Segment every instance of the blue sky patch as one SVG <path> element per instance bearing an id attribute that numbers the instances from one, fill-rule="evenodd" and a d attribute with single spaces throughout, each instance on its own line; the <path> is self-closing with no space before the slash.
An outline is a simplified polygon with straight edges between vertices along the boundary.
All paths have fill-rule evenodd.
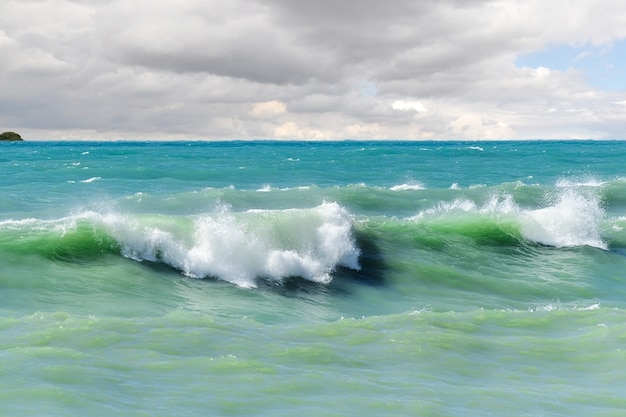
<path id="1" fill-rule="evenodd" d="M 589 84 L 595 87 L 610 90 L 626 90 L 626 40 L 621 40 L 608 45 L 598 46 L 587 45 L 583 46 L 558 45 L 533 53 L 518 56 L 516 62 L 517 67 L 527 67 L 536 68 L 540 66 L 555 70 L 565 71 L 570 68 L 582 70 L 589 79 Z"/>

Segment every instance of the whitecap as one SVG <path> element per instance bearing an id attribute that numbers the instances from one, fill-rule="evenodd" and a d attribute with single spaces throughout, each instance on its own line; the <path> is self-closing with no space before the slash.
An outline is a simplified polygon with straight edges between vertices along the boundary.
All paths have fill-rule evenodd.
<path id="1" fill-rule="evenodd" d="M 409 191 L 424 190 L 425 188 L 422 184 L 418 183 L 410 183 L 406 184 L 402 184 L 393 186 L 389 189 L 392 191 Z"/>
<path id="2" fill-rule="evenodd" d="M 485 202 L 480 205 L 471 200 L 462 198 L 447 202 L 442 202 L 434 207 L 423 210 L 408 220 L 421 221 L 428 218 L 446 216 L 453 216 L 457 213 L 496 218 L 509 218 L 518 224 L 520 234 L 526 241 L 554 247 L 572 247 L 589 246 L 605 250 L 609 247 L 602 239 L 601 228 L 604 217 L 604 212 L 601 206 L 599 197 L 590 193 L 581 193 L 568 188 L 556 196 L 554 203 L 545 207 L 536 209 L 528 209 L 520 207 L 509 194 L 493 196 Z"/>
<path id="3" fill-rule="evenodd" d="M 526 211 L 520 215 L 519 220 L 521 224 L 521 233 L 529 241 L 551 246 L 560 247 L 590 246 L 602 249 L 607 249 L 607 244 L 603 242 L 600 233 L 600 224 L 604 216 L 599 199 L 595 196 L 586 196 L 567 188 L 558 198 L 555 204 L 544 208 Z"/>
<path id="4" fill-rule="evenodd" d="M 196 278 L 215 277 L 243 287 L 255 287 L 257 277 L 279 282 L 288 277 L 295 276 L 321 283 L 328 283 L 331 279 L 333 270 L 339 266 L 358 270 L 360 253 L 352 234 L 352 216 L 343 208 L 335 203 L 325 203 L 312 209 L 266 210 L 251 210 L 240 213 L 234 213 L 225 207 L 215 212 L 181 219 L 164 216 L 129 216 L 113 213 L 104 215 L 90 214 L 120 245 L 124 256 L 139 261 L 162 262 L 182 271 L 185 275 Z"/>

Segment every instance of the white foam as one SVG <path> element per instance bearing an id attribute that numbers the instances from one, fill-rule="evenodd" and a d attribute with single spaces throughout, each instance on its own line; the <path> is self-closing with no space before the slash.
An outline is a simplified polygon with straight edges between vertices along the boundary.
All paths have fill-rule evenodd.
<path id="1" fill-rule="evenodd" d="M 578 306 L 562 305 L 558 302 L 544 305 L 539 305 L 535 307 L 531 307 L 527 310 L 530 312 L 542 312 L 565 311 L 592 311 L 599 310 L 601 306 L 597 303 L 586 306 Z"/>
<path id="2" fill-rule="evenodd" d="M 607 245 L 602 240 L 599 227 L 604 215 L 598 198 L 593 196 L 585 196 L 571 189 L 567 189 L 558 196 L 558 200 L 554 205 L 540 209 L 526 211 L 519 216 L 522 234 L 527 240 L 551 246 L 560 247 L 591 246 L 607 250 Z"/>
<path id="3" fill-rule="evenodd" d="M 191 218 L 153 217 L 144 219 L 134 216 L 126 216 L 114 213 L 105 215 L 92 214 L 120 244 L 124 255 L 132 259 L 166 263 L 192 277 L 217 277 L 243 287 L 254 287 L 257 277 L 279 281 L 291 276 L 298 276 L 315 282 L 328 283 L 331 279 L 331 273 L 338 265 L 356 270 L 360 269 L 358 259 L 360 254 L 352 235 L 352 219 L 347 211 L 335 203 L 325 203 L 315 208 L 302 210 L 257 210 L 240 213 L 234 213 L 224 208 L 216 212 Z"/>
<path id="4" fill-rule="evenodd" d="M 21 228 L 25 226 L 29 226 L 33 227 L 37 224 L 41 223 L 42 221 L 38 219 L 32 218 L 28 218 L 22 219 L 17 220 L 11 219 L 4 220 L 0 220 L 0 227 L 8 229 L 17 229 Z"/>
<path id="5" fill-rule="evenodd" d="M 79 181 L 82 183 L 90 183 L 95 181 L 103 179 L 100 177 L 92 177 L 90 178 L 85 180 Z"/>
<path id="6" fill-rule="evenodd" d="M 589 246 L 603 249 L 607 249 L 607 244 L 603 241 L 600 230 L 604 215 L 598 195 L 588 193 L 583 193 L 570 188 L 562 190 L 556 197 L 554 204 L 538 209 L 525 209 L 518 206 L 511 195 L 506 194 L 492 197 L 481 205 L 466 199 L 457 199 L 451 202 L 442 202 L 435 207 L 422 211 L 409 220 L 422 221 L 427 218 L 451 215 L 455 213 L 466 213 L 497 218 L 502 217 L 511 219 L 519 224 L 521 236 L 528 241 L 554 247 L 568 247 Z"/>
<path id="7" fill-rule="evenodd" d="M 517 213 L 519 209 L 513 200 L 512 196 L 508 195 L 500 196 L 493 196 L 481 206 L 470 200 L 466 199 L 457 199 L 450 202 L 445 202 L 439 203 L 436 207 L 422 211 L 417 215 L 411 218 L 413 220 L 419 220 L 426 217 L 439 216 L 457 212 L 484 214 L 504 214 Z"/>
<path id="8" fill-rule="evenodd" d="M 391 187 L 390 190 L 392 191 L 396 191 L 423 190 L 426 188 L 421 184 L 412 182 L 412 183 L 396 185 Z"/>

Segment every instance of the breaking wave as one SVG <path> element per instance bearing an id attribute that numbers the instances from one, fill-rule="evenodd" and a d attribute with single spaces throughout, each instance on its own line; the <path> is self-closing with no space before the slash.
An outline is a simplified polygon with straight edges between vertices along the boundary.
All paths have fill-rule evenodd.
<path id="1" fill-rule="evenodd" d="M 254 287 L 257 278 L 279 281 L 294 276 L 322 283 L 330 283 L 333 270 L 339 266 L 359 270 L 359 253 L 352 232 L 352 219 L 349 213 L 336 203 L 324 203 L 312 209 L 252 210 L 236 213 L 224 208 L 217 212 L 193 216 L 174 216 L 87 212 L 61 219 L 48 221 L 36 219 L 0 222 L 0 248 L 14 252 L 37 253 L 54 259 L 67 260 L 79 260 L 108 253 L 119 254 L 134 260 L 163 263 L 182 271 L 185 275 L 198 278 L 216 277 L 243 287 Z"/>
<path id="2" fill-rule="evenodd" d="M 484 238 L 490 237 L 493 241 L 520 240 L 558 248 L 588 246 L 603 249 L 608 247 L 602 236 L 604 213 L 599 198 L 594 195 L 587 195 L 572 189 L 565 189 L 546 207 L 537 209 L 525 208 L 519 206 L 510 195 L 494 196 L 481 205 L 471 200 L 462 199 L 441 203 L 435 207 L 420 212 L 410 220 L 444 231 Z"/>

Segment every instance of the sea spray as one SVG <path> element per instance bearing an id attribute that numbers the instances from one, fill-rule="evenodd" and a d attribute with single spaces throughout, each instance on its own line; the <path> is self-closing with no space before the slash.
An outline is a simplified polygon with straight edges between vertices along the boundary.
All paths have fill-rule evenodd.
<path id="1" fill-rule="evenodd" d="M 602 238 L 601 232 L 604 213 L 597 195 L 590 192 L 584 193 L 575 189 L 565 188 L 556 195 L 556 200 L 549 206 L 537 209 L 520 207 L 510 194 L 494 195 L 482 204 L 466 199 L 457 199 L 450 202 L 440 202 L 435 207 L 423 210 L 408 220 L 435 226 L 439 229 L 454 233 L 484 236 L 483 232 L 489 229 L 497 229 L 512 236 L 518 235 L 526 241 L 554 247 L 567 247 L 590 246 L 606 250 L 607 245 Z M 512 231 L 513 226 L 518 231 Z"/>
<path id="2" fill-rule="evenodd" d="M 0 222 L 0 247 L 5 250 L 36 253 L 55 259 L 77 260 L 83 257 L 106 253 L 118 253 L 130 259 L 166 264 L 181 271 L 188 276 L 198 278 L 213 277 L 225 280 L 243 287 L 254 287 L 257 277 L 279 282 L 288 277 L 301 277 L 315 282 L 328 283 L 335 268 L 342 267 L 359 270 L 359 251 L 352 232 L 352 216 L 336 203 L 324 203 L 311 209 L 263 210 L 256 209 L 235 213 L 224 207 L 214 212 L 191 216 L 173 216 L 89 211 L 55 220 L 28 219 L 15 221 L 7 220 Z"/>
<path id="3" fill-rule="evenodd" d="M 524 211 L 519 217 L 523 236 L 530 241 L 550 246 L 561 247 L 590 246 L 602 249 L 608 249 L 600 234 L 600 226 L 604 214 L 597 196 L 584 194 L 574 189 L 568 188 L 557 195 L 557 201 L 552 205 L 541 209 Z"/>
<path id="4" fill-rule="evenodd" d="M 235 213 L 227 209 L 191 217 L 161 219 L 157 216 L 127 216 L 112 214 L 103 215 L 98 219 L 121 246 L 123 255 L 133 259 L 164 263 L 182 271 L 186 275 L 197 278 L 216 277 L 244 287 L 255 287 L 255 278 L 264 278 L 279 282 L 288 277 L 295 276 L 318 282 L 327 283 L 331 281 L 331 272 L 338 266 L 359 270 L 359 252 L 352 234 L 352 219 L 347 211 L 335 203 L 325 203 L 313 209 L 257 210 Z"/>

